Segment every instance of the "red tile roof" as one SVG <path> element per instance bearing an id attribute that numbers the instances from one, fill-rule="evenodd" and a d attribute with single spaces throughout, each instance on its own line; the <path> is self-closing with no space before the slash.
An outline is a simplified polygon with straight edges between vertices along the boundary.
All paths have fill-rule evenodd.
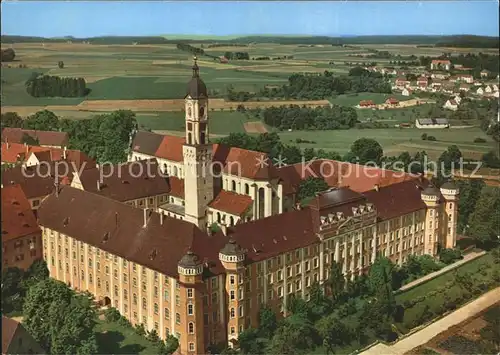
<path id="1" fill-rule="evenodd" d="M 388 98 L 386 101 L 386 104 L 395 104 L 399 103 L 399 100 L 395 99 L 397 98 L 390 97 L 392 98 Z"/>
<path id="2" fill-rule="evenodd" d="M 208 206 L 217 210 L 221 211 L 235 215 L 240 216 L 249 209 L 253 202 L 252 198 L 247 195 L 243 195 L 228 191 L 222 190 L 214 199 Z"/>
<path id="3" fill-rule="evenodd" d="M 300 248 L 320 242 L 316 235 L 318 231 L 318 225 L 311 208 L 304 208 L 304 209 L 292 211 L 253 221 L 236 225 L 228 228 L 230 235 L 241 247 L 247 251 L 246 258 L 251 262 L 263 260 Z M 217 235 L 222 238 L 221 233 Z"/>
<path id="4" fill-rule="evenodd" d="M 73 176 L 73 171 L 71 168 L 66 171 L 65 167 L 56 167 L 54 162 L 46 165 L 40 165 L 29 167 L 23 167 L 19 166 L 4 170 L 1 175 L 1 180 L 4 187 L 17 184 L 20 184 L 25 194 L 28 199 L 44 197 L 51 193 L 54 189 L 55 175 L 59 176 L 60 181 L 66 176 L 70 181 Z"/>
<path id="5" fill-rule="evenodd" d="M 10 318 L 6 317 L 2 314 L 2 354 L 8 354 L 9 348 L 16 332 L 18 328 L 20 325 L 20 323 Z"/>
<path id="6" fill-rule="evenodd" d="M 154 156 L 172 161 L 180 162 L 183 161 L 183 146 L 185 143 L 185 137 L 166 135 L 161 142 L 154 155 Z"/>
<path id="7" fill-rule="evenodd" d="M 184 199 L 184 180 L 174 176 L 170 176 L 169 178 L 168 176 L 168 183 L 170 187 L 170 195 L 179 198 Z"/>
<path id="8" fill-rule="evenodd" d="M 69 138 L 68 133 L 65 132 L 49 131 L 29 130 L 18 128 L 4 128 L 2 131 L 2 142 L 23 143 L 23 136 L 26 134 L 37 140 L 41 146 L 58 146 L 60 147 L 67 146 Z"/>
<path id="9" fill-rule="evenodd" d="M 437 64 L 450 64 L 452 63 L 448 60 L 432 60 L 432 62 L 430 63 Z"/>
<path id="10" fill-rule="evenodd" d="M 76 150 L 72 150 L 56 148 L 49 148 L 49 150 L 34 152 L 33 153 L 39 162 L 56 162 L 64 161 L 69 163 L 73 163 L 77 169 L 83 168 L 84 169 L 90 169 L 96 167 L 96 162 L 84 153 L 80 151 Z"/>
<path id="11" fill-rule="evenodd" d="M 371 106 L 375 105 L 373 101 L 371 100 L 361 100 L 359 104 L 361 106 Z"/>
<path id="12" fill-rule="evenodd" d="M 20 185 L 12 185 L 1 188 L 2 214 L 2 219 L 1 223 L 2 231 L 2 241 L 10 240 L 40 232 L 38 225 L 30 204 Z"/>
<path id="13" fill-rule="evenodd" d="M 30 153 L 35 152 L 39 152 L 48 150 L 49 148 L 42 147 L 36 146 L 32 146 L 18 143 L 2 142 L 1 145 L 1 161 L 5 163 L 15 163 L 25 161 Z"/>
<path id="14" fill-rule="evenodd" d="M 289 165 L 278 169 L 279 177 L 293 187 L 290 191 L 295 191 L 298 187 L 301 181 L 311 177 L 323 178 L 330 187 L 348 187 L 357 192 L 363 192 L 371 190 L 377 185 L 381 187 L 409 180 L 415 180 L 420 177 L 410 174 L 356 164 L 331 160 L 320 159 L 312 162 Z"/>
<path id="15" fill-rule="evenodd" d="M 43 201 L 38 211 L 38 216 L 40 225 L 62 233 L 118 256 L 173 277 L 177 277 L 177 263 L 189 250 L 220 265 L 218 261 L 218 252 L 227 240 L 219 239 L 209 236 L 193 224 L 185 221 L 164 216 L 162 224 L 159 214 L 149 211 L 136 208 L 102 196 L 66 186 L 60 188 L 59 194 L 53 193 Z"/>
<path id="16" fill-rule="evenodd" d="M 162 175 L 155 157 L 151 159 L 136 161 L 115 165 L 104 165 L 99 168 L 95 168 L 83 170 L 79 178 L 84 190 L 108 197 L 119 201 L 124 202 L 141 198 L 150 197 L 166 194 L 169 192 L 170 188 L 166 177 Z"/>
<path id="17" fill-rule="evenodd" d="M 225 163 L 224 170 L 226 173 L 256 180 L 268 180 L 279 177 L 276 169 L 266 153 L 242 149 L 240 148 L 231 147 Z"/>

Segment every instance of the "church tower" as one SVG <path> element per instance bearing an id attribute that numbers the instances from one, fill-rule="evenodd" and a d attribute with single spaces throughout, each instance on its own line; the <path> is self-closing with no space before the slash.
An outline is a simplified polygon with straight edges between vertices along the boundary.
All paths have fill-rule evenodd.
<path id="1" fill-rule="evenodd" d="M 203 230 L 207 229 L 206 214 L 207 206 L 213 199 L 213 175 L 211 170 L 212 166 L 212 145 L 208 140 L 209 129 L 208 128 L 208 97 L 206 85 L 199 76 L 199 69 L 195 56 L 192 71 L 192 76 L 187 88 L 187 94 L 185 98 L 185 120 L 186 142 L 183 147 L 183 154 L 185 174 L 185 220 L 194 224 Z"/>

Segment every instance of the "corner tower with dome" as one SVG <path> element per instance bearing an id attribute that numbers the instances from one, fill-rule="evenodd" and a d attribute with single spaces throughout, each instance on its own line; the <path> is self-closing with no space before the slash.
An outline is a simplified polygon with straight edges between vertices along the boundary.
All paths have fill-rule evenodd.
<path id="1" fill-rule="evenodd" d="M 206 86 L 199 74 L 199 68 L 197 64 L 197 59 L 195 56 L 192 71 L 192 77 L 187 86 L 187 92 L 185 98 L 185 127 L 186 141 L 183 147 L 183 157 L 185 173 L 185 220 L 194 224 L 203 230 L 207 229 L 207 206 L 213 199 L 213 181 L 212 166 L 213 150 L 212 145 L 209 141 L 209 131 L 208 108 L 209 100 Z"/>

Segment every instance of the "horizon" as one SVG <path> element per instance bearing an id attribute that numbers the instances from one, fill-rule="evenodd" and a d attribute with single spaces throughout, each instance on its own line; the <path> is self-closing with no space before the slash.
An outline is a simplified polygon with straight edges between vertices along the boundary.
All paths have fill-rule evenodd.
<path id="1" fill-rule="evenodd" d="M 391 1 L 319 2 L 258 2 L 227 2 L 215 1 L 193 2 L 189 1 L 175 2 L 108 2 L 102 1 L 80 2 L 32 1 L 1 2 L 2 35 L 32 36 L 50 38 L 62 38 L 67 37 L 84 38 L 110 36 L 122 37 L 127 36 L 157 36 L 208 37 L 280 36 L 299 37 L 326 36 L 331 37 L 374 36 L 453 36 L 468 35 L 498 37 L 499 31 L 498 1 Z M 109 18 L 117 18 L 121 20 L 112 22 Z M 47 21 L 47 17 L 55 20 Z"/>

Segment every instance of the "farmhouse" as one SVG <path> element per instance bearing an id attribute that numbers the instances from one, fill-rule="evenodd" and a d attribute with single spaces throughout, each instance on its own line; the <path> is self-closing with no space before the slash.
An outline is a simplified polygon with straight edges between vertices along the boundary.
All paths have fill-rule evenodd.
<path id="1" fill-rule="evenodd" d="M 448 60 L 432 60 L 431 65 L 431 70 L 445 70 L 449 71 L 451 68 L 451 62 Z"/>
<path id="2" fill-rule="evenodd" d="M 395 99 L 397 98 L 392 97 L 390 98 L 389 98 L 384 102 L 388 105 L 397 105 L 399 104 L 399 100 Z"/>
<path id="3" fill-rule="evenodd" d="M 376 106 L 374 102 L 371 100 L 361 100 L 358 106 L 361 108 L 372 108 Z"/>
<path id="4" fill-rule="evenodd" d="M 417 86 L 422 87 L 427 87 L 428 85 L 428 79 L 425 77 L 419 77 L 417 80 Z"/>
<path id="5" fill-rule="evenodd" d="M 468 74 L 460 74 L 456 76 L 457 81 L 460 81 L 471 84 L 472 83 L 474 82 L 474 79 L 472 75 Z"/>
<path id="6" fill-rule="evenodd" d="M 412 94 L 412 90 L 408 88 L 404 88 L 402 92 L 402 95 L 405 96 L 410 96 Z"/>
<path id="7" fill-rule="evenodd" d="M 409 81 L 404 77 L 399 77 L 401 78 L 397 78 L 395 82 L 395 87 L 398 88 L 402 88 L 406 87 L 410 85 L 410 81 Z"/>
<path id="8" fill-rule="evenodd" d="M 449 76 L 449 74 L 443 73 L 432 73 L 431 76 L 432 79 L 438 79 L 443 80 L 448 78 Z"/>
<path id="9" fill-rule="evenodd" d="M 459 90 L 462 91 L 466 92 L 470 91 L 470 85 L 468 84 L 462 83 L 461 85 L 460 83 Z"/>
<path id="10" fill-rule="evenodd" d="M 452 110 L 457 110 L 459 104 L 453 99 L 449 99 L 451 100 L 447 100 L 443 107 L 444 108 Z"/>
<path id="11" fill-rule="evenodd" d="M 417 128 L 422 129 L 440 129 L 449 128 L 450 126 L 448 120 L 445 118 L 431 118 L 427 119 L 417 119 L 415 124 Z"/>

